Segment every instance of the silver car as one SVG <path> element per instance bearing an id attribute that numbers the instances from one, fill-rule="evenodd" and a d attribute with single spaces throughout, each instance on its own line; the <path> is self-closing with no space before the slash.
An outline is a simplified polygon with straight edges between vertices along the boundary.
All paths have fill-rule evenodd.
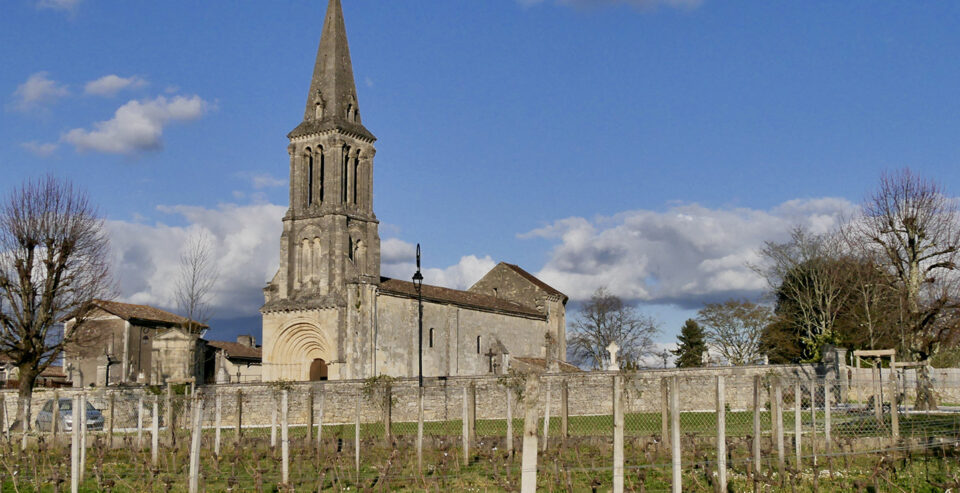
<path id="1" fill-rule="evenodd" d="M 60 398 L 59 404 L 58 431 L 72 431 L 73 427 L 73 414 L 72 412 L 73 400 L 68 398 Z M 36 418 L 36 428 L 41 431 L 51 431 L 53 426 L 54 401 L 52 399 L 46 401 Z M 88 430 L 102 430 L 104 426 L 104 418 L 101 412 L 87 402 L 86 405 L 86 422 Z"/>

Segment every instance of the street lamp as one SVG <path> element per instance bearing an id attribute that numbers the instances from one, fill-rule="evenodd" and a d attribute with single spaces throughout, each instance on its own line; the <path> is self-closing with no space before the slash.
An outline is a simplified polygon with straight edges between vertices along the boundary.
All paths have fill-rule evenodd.
<path id="1" fill-rule="evenodd" d="M 419 388 L 423 387 L 422 347 L 423 337 L 423 316 L 422 291 L 423 277 L 420 268 L 421 253 L 420 246 L 418 242 L 416 252 L 416 261 L 417 269 L 413 277 L 413 282 L 417 292 L 418 298 L 418 376 Z"/>

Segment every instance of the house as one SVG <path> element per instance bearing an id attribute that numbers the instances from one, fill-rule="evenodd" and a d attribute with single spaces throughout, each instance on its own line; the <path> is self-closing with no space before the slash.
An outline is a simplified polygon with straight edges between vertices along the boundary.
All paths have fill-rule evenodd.
<path id="1" fill-rule="evenodd" d="M 64 359 L 68 376 L 75 387 L 129 384 L 161 384 L 169 380 L 180 380 L 196 376 L 202 381 L 203 366 L 199 356 L 203 354 L 204 343 L 199 334 L 209 327 L 178 315 L 150 306 L 94 299 L 83 318 L 84 325 L 96 339 L 96 344 L 88 344 L 66 351 Z M 68 333 L 77 322 L 76 316 L 65 320 L 65 329 Z"/>
<path id="2" fill-rule="evenodd" d="M 262 348 L 255 344 L 254 336 L 248 335 L 238 337 L 236 342 L 220 341 L 206 341 L 204 377 L 204 383 L 233 383 L 256 382 L 261 381 L 262 357 Z"/>

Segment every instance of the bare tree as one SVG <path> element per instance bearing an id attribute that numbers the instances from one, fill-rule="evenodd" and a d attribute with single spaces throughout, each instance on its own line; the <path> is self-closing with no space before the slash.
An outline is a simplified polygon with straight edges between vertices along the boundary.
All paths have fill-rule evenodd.
<path id="1" fill-rule="evenodd" d="M 653 336 L 659 332 L 656 322 L 650 317 L 637 313 L 634 307 L 624 304 L 620 298 L 610 293 L 604 288 L 599 288 L 593 294 L 590 301 L 583 306 L 573 323 L 568 345 L 575 361 L 589 365 L 595 369 L 600 369 L 608 358 L 607 347 L 613 341 L 620 347 L 619 354 L 623 365 L 636 365 L 642 357 L 654 353 Z"/>
<path id="2" fill-rule="evenodd" d="M 792 231 L 790 240 L 784 243 L 766 242 L 759 252 L 764 262 L 754 269 L 765 277 L 778 303 L 778 313 L 793 322 L 800 337 L 800 345 L 805 359 L 819 360 L 821 348 L 826 344 L 835 342 L 835 324 L 844 311 L 847 300 L 851 294 L 848 288 L 853 274 L 845 265 L 847 255 L 839 236 L 831 234 L 813 235 L 800 226 Z"/>
<path id="3" fill-rule="evenodd" d="M 698 313 L 697 321 L 703 326 L 707 341 L 716 350 L 732 365 L 743 365 L 753 363 L 760 358 L 759 347 L 762 332 L 765 327 L 773 321 L 773 313 L 769 307 L 746 301 L 729 300 L 723 303 L 706 304 Z"/>
<path id="4" fill-rule="evenodd" d="M 852 235 L 863 250 L 875 256 L 893 279 L 893 287 L 899 295 L 899 327 L 900 351 L 914 360 L 924 360 L 936 353 L 942 345 L 955 343 L 957 339 L 958 283 L 957 258 L 960 247 L 960 223 L 957 200 L 947 197 L 937 183 L 920 177 L 906 169 L 896 173 L 883 175 L 878 190 L 863 203 L 862 217 L 852 225 Z M 918 409 L 935 409 L 938 403 L 928 370 L 923 366 L 919 373 L 916 405 Z"/>
<path id="5" fill-rule="evenodd" d="M 176 285 L 176 298 L 179 311 L 190 320 L 188 324 L 188 330 L 198 334 L 209 320 L 211 308 L 210 303 L 211 294 L 219 276 L 219 272 L 212 256 L 212 241 L 208 234 L 202 231 L 189 238 L 185 251 L 180 257 L 179 274 Z"/>
<path id="6" fill-rule="evenodd" d="M 12 191 L 0 205 L 0 351 L 11 359 L 18 370 L 19 388 L 18 412 L 24 431 L 28 428 L 32 392 L 38 376 L 61 357 L 62 352 L 96 344 L 99 336 L 86 320 L 91 300 L 112 297 L 113 290 L 108 271 L 108 242 L 101 219 L 84 193 L 69 183 L 49 176 L 33 181 L 28 181 Z M 61 330 L 60 322 L 69 316 L 75 318 L 68 330 Z"/>

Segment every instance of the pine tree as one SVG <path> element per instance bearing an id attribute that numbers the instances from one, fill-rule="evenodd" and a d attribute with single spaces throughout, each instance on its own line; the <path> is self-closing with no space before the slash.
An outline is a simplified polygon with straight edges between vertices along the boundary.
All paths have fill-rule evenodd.
<path id="1" fill-rule="evenodd" d="M 692 319 L 688 319 L 685 323 L 678 338 L 679 343 L 676 350 L 670 351 L 677 357 L 676 366 L 680 368 L 698 367 L 702 365 L 702 355 L 708 350 L 705 341 L 704 331 L 696 321 Z"/>

